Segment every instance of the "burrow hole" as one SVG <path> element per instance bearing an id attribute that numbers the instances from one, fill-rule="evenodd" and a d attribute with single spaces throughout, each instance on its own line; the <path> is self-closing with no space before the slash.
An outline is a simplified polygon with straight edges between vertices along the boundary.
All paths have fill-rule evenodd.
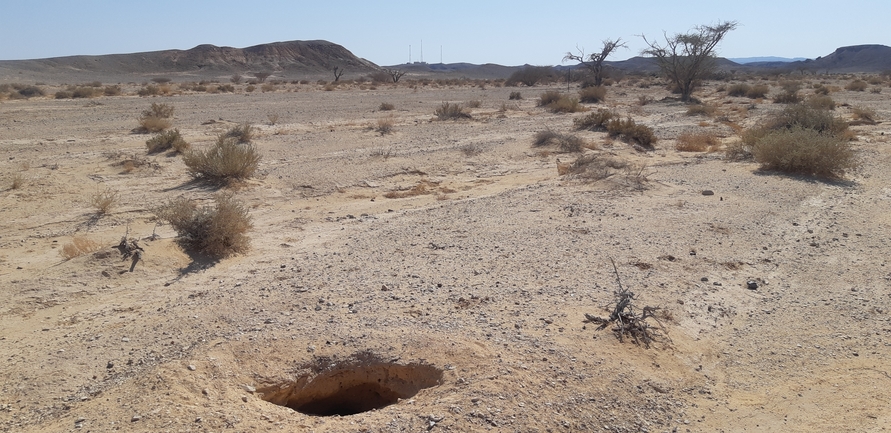
<path id="1" fill-rule="evenodd" d="M 368 359 L 358 362 L 348 362 L 326 366 L 325 371 L 303 376 L 295 381 L 271 386 L 260 389 L 264 401 L 290 408 L 304 414 L 316 416 L 347 416 L 382 408 L 396 403 L 401 399 L 414 397 L 420 390 L 436 386 L 441 383 L 443 373 L 441 369 L 426 364 L 399 364 Z"/>

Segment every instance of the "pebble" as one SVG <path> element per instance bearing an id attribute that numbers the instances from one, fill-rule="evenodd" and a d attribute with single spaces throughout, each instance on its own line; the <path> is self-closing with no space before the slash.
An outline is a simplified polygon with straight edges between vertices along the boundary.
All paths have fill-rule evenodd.
<path id="1" fill-rule="evenodd" d="M 242 395 L 241 400 L 246 403 L 247 401 L 248 403 L 248 398 L 247 396 L 243 396 Z"/>
<path id="2" fill-rule="evenodd" d="M 746 284 L 747 284 L 747 288 L 750 290 L 755 290 L 759 287 L 758 286 L 757 282 L 753 280 L 749 280 Z"/>
<path id="3" fill-rule="evenodd" d="M 122 337 L 121 341 L 124 342 L 128 342 L 131 340 L 127 337 Z"/>
<path id="4" fill-rule="evenodd" d="M 187 366 L 188 370 L 193 371 L 197 370 L 195 366 L 190 364 L 190 365 Z"/>
<path id="5" fill-rule="evenodd" d="M 250 385 L 243 385 L 243 389 L 247 392 L 250 393 L 254 393 L 256 392 L 256 388 Z"/>
<path id="6" fill-rule="evenodd" d="M 140 415 L 135 415 L 131 418 L 131 422 L 136 422 L 142 419 Z"/>
<path id="7" fill-rule="evenodd" d="M 714 195 L 714 191 L 710 190 L 704 190 L 700 193 L 704 196 L 710 196 Z"/>

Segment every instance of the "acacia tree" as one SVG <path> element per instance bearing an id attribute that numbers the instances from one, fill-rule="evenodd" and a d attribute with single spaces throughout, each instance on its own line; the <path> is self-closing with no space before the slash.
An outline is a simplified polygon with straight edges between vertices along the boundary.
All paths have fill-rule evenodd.
<path id="1" fill-rule="evenodd" d="M 384 69 L 385 72 L 389 75 L 392 80 L 393 83 L 398 83 L 399 79 L 406 74 L 404 73 L 406 72 L 393 69 Z"/>
<path id="2" fill-rule="evenodd" d="M 577 61 L 584 66 L 590 71 L 594 81 L 594 85 L 598 86 L 602 85 L 604 76 L 603 63 L 608 56 L 616 49 L 621 47 L 628 48 L 619 38 L 614 41 L 609 39 L 604 40 L 602 50 L 598 53 L 592 53 L 586 56 L 583 50 L 577 48 L 579 54 L 574 54 L 571 52 L 567 52 L 562 61 Z"/>
<path id="3" fill-rule="evenodd" d="M 336 66 L 333 68 L 333 72 L 335 77 L 335 82 L 338 82 L 341 76 L 344 74 L 345 70 Z"/>
<path id="4" fill-rule="evenodd" d="M 706 25 L 694 27 L 688 34 L 676 34 L 672 37 L 665 35 L 665 45 L 661 45 L 642 36 L 649 48 L 642 51 L 643 55 L 652 56 L 667 79 L 680 91 L 682 100 L 686 102 L 691 100 L 691 94 L 703 79 L 714 70 L 716 65 L 714 53 L 716 47 L 728 32 L 736 28 L 738 23 L 734 21 L 720 22 L 713 26 Z"/>

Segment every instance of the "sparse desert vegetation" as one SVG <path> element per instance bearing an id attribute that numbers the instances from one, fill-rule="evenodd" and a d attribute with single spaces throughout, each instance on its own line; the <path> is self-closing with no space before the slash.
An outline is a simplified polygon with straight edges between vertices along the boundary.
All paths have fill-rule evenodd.
<path id="1" fill-rule="evenodd" d="M 162 103 L 152 103 L 150 108 L 143 111 L 138 119 L 139 124 L 136 130 L 142 133 L 160 132 L 170 127 L 174 111 L 174 107 L 170 105 Z"/>
<path id="2" fill-rule="evenodd" d="M 213 197 L 214 204 L 210 206 L 200 206 L 194 201 L 182 198 L 172 200 L 155 210 L 158 218 L 172 226 L 178 235 L 178 240 L 185 249 L 219 259 L 247 252 L 250 247 L 250 239 L 246 234 L 252 227 L 251 218 L 245 206 L 231 195 L 220 193 Z"/>
<path id="3" fill-rule="evenodd" d="M 228 132 L 220 135 L 214 144 L 204 149 L 195 149 L 183 154 L 183 162 L 186 166 L 188 174 L 196 179 L 208 181 L 212 183 L 225 184 L 252 177 L 258 168 L 261 156 L 252 143 L 240 141 L 244 138 L 243 132 L 251 126 L 244 124 L 233 128 Z"/>

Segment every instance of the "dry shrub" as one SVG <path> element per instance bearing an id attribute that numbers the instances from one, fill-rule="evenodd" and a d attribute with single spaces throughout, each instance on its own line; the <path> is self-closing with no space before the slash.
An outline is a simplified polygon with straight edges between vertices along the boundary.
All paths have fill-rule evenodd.
<path id="1" fill-rule="evenodd" d="M 378 108 L 379 111 L 390 111 L 395 109 L 395 108 L 394 104 L 385 102 L 382 102 Z"/>
<path id="2" fill-rule="evenodd" d="M 410 189 L 404 190 L 391 191 L 384 194 L 384 197 L 393 199 L 402 198 L 433 194 L 435 191 L 431 189 L 428 189 L 428 187 L 437 185 L 437 183 L 426 181 L 422 181 Z"/>
<path id="3" fill-rule="evenodd" d="M 470 119 L 471 115 L 465 111 L 463 107 L 459 104 L 452 104 L 444 101 L 441 106 L 436 109 L 434 113 L 439 120 L 455 120 L 465 118 Z"/>
<path id="4" fill-rule="evenodd" d="M 606 131 L 606 126 L 609 121 L 615 118 L 618 118 L 618 114 L 610 110 L 601 108 L 596 111 L 581 118 L 574 119 L 574 125 L 577 130 Z"/>
<path id="5" fill-rule="evenodd" d="M 558 166 L 559 173 L 573 179 L 588 181 L 595 181 L 609 179 L 621 185 L 642 191 L 648 187 L 650 173 L 647 166 L 643 164 L 630 163 L 624 160 L 594 153 L 581 156 L 571 163 L 562 167 Z"/>
<path id="6" fill-rule="evenodd" d="M 143 133 L 155 132 L 159 132 L 169 128 L 171 124 L 170 120 L 173 116 L 174 111 L 174 107 L 167 104 L 152 103 L 150 108 L 142 112 L 138 120 L 139 125 L 135 131 Z"/>
<path id="7" fill-rule="evenodd" d="M 561 92 L 552 90 L 548 90 L 540 95 L 540 99 L 538 105 L 539 106 L 547 106 L 557 101 L 563 97 Z"/>
<path id="8" fill-rule="evenodd" d="M 769 86 L 761 84 L 752 86 L 750 90 L 746 93 L 746 97 L 753 99 L 757 99 L 764 98 L 770 90 Z"/>
<path id="9" fill-rule="evenodd" d="M 541 94 L 539 104 L 537 105 L 545 107 L 556 113 L 567 113 L 585 111 L 587 110 L 579 104 L 579 100 L 575 98 L 571 98 L 557 91 L 550 90 Z"/>
<path id="10" fill-rule="evenodd" d="M 684 133 L 678 136 L 676 144 L 676 150 L 684 152 L 710 152 L 715 150 L 720 144 L 720 140 L 713 135 L 701 133 L 697 134 L 691 133 Z"/>
<path id="11" fill-rule="evenodd" d="M 822 134 L 814 129 L 795 128 L 771 131 L 756 142 L 752 149 L 752 153 L 756 161 L 760 163 L 762 169 L 834 178 L 843 175 L 845 170 L 855 166 L 854 150 L 849 142 L 829 134 Z"/>
<path id="12" fill-rule="evenodd" d="M 252 85 L 249 85 L 245 87 L 245 91 L 249 93 L 250 93 L 256 90 L 256 86 Z"/>
<path id="13" fill-rule="evenodd" d="M 459 149 L 464 155 L 469 157 L 471 156 L 475 156 L 480 154 L 484 151 L 482 147 L 476 144 L 464 144 Z"/>
<path id="14" fill-rule="evenodd" d="M 120 86 L 118 85 L 110 85 L 105 87 L 103 92 L 105 96 L 118 96 L 122 94 L 122 90 Z"/>
<path id="15" fill-rule="evenodd" d="M 96 215 L 101 216 L 109 214 L 113 208 L 117 203 L 119 199 L 119 193 L 113 189 L 105 188 L 106 189 L 99 190 L 94 193 L 91 198 L 91 203 L 96 210 Z"/>
<path id="16" fill-rule="evenodd" d="M 728 89 L 727 87 L 727 92 L 728 96 L 740 97 L 747 96 L 750 91 L 752 90 L 752 86 L 748 84 L 744 83 L 739 83 L 731 85 Z"/>
<path id="17" fill-rule="evenodd" d="M 28 98 L 41 96 L 45 96 L 45 91 L 39 87 L 35 86 L 13 86 L 18 88 L 16 89 L 18 95 L 23 98 Z"/>
<path id="18" fill-rule="evenodd" d="M 255 130 L 253 126 L 246 122 L 241 124 L 234 126 L 221 135 L 223 137 L 230 138 L 234 138 L 239 143 L 248 143 L 252 141 L 254 137 L 254 132 Z"/>
<path id="19" fill-rule="evenodd" d="M 703 104 L 694 104 L 689 106 L 686 112 L 686 115 L 691 116 L 706 116 L 711 117 L 717 112 L 717 108 L 711 105 Z"/>
<path id="20" fill-rule="evenodd" d="M 606 126 L 609 137 L 620 137 L 624 140 L 634 142 L 642 146 L 651 147 L 657 141 L 653 129 L 647 126 L 637 124 L 629 117 L 624 120 L 620 118 L 616 118 L 609 121 Z"/>
<path id="21" fill-rule="evenodd" d="M 834 100 L 830 96 L 816 94 L 808 98 L 805 102 L 809 107 L 821 110 L 834 110 L 836 105 Z"/>
<path id="22" fill-rule="evenodd" d="M 214 205 L 199 207 L 194 201 L 181 198 L 171 201 L 154 211 L 159 219 L 170 224 L 178 235 L 178 240 L 184 249 L 217 258 L 223 258 L 234 254 L 248 252 L 250 245 L 250 239 L 246 234 L 252 227 L 250 215 L 243 204 L 228 194 L 216 194 L 214 198 Z"/>
<path id="23" fill-rule="evenodd" d="M 851 122 L 852 125 L 860 125 L 864 124 L 869 125 L 873 125 L 877 123 L 877 115 L 875 110 L 871 108 L 859 106 L 853 106 L 852 109 L 852 114 L 854 118 L 854 122 Z"/>
<path id="24" fill-rule="evenodd" d="M 175 130 L 165 131 L 157 134 L 145 142 L 148 149 L 149 154 L 157 153 L 171 149 L 177 153 L 183 153 L 190 148 L 190 144 L 183 139 L 178 129 L 173 129 Z"/>
<path id="25" fill-rule="evenodd" d="M 270 83 L 265 83 L 260 86 L 262 92 L 265 93 L 270 92 L 274 92 L 275 88 L 274 84 Z"/>
<path id="26" fill-rule="evenodd" d="M 470 100 L 465 103 L 465 106 L 469 108 L 480 108 L 482 104 L 481 100 Z"/>
<path id="27" fill-rule="evenodd" d="M 534 137 L 532 147 L 541 147 L 549 145 L 556 145 L 563 152 L 571 152 L 569 153 L 580 152 L 586 146 L 586 142 L 581 138 L 573 134 L 564 134 L 555 132 L 547 128 L 546 130 L 537 132 Z"/>
<path id="28" fill-rule="evenodd" d="M 148 85 L 141 88 L 137 91 L 137 95 L 142 97 L 149 96 L 155 96 L 161 94 L 161 90 L 158 86 L 154 85 Z"/>
<path id="29" fill-rule="evenodd" d="M 605 97 L 606 93 L 606 88 L 602 86 L 591 86 L 579 90 L 579 98 L 580 102 L 587 103 L 597 103 L 603 101 Z"/>
<path id="30" fill-rule="evenodd" d="M 60 253 L 66 261 L 98 250 L 102 248 L 98 243 L 88 238 L 80 236 L 75 236 L 71 242 L 64 244 Z"/>
<path id="31" fill-rule="evenodd" d="M 523 99 L 520 91 L 511 91 L 509 95 L 509 100 L 519 100 Z"/>
<path id="32" fill-rule="evenodd" d="M 278 121 L 280 116 L 276 113 L 269 113 L 268 115 L 267 113 L 267 118 L 270 124 L 274 126 Z"/>
<path id="33" fill-rule="evenodd" d="M 215 144 L 203 150 L 194 150 L 183 154 L 183 161 L 187 168 L 187 172 L 194 178 L 220 184 L 226 184 L 236 180 L 243 180 L 251 177 L 258 168 L 261 157 L 255 147 L 249 143 L 241 143 L 234 137 L 223 135 L 219 136 Z"/>
<path id="34" fill-rule="evenodd" d="M 853 91 L 864 91 L 868 88 L 868 83 L 860 79 L 856 79 L 848 83 L 845 87 L 846 90 Z"/>
<path id="35" fill-rule="evenodd" d="M 802 97 L 798 93 L 797 91 L 784 91 L 774 96 L 773 101 L 774 103 L 789 104 L 796 104 L 802 101 Z"/>
<path id="36" fill-rule="evenodd" d="M 830 93 L 830 89 L 822 84 L 818 83 L 813 86 L 814 92 L 817 95 L 827 95 Z"/>
<path id="37" fill-rule="evenodd" d="M 11 183 L 10 189 L 14 190 L 21 189 L 25 184 L 25 179 L 24 175 L 20 173 L 16 173 L 13 177 Z"/>
<path id="38" fill-rule="evenodd" d="M 640 106 L 644 106 L 649 104 L 655 102 L 655 98 L 649 95 L 640 95 L 638 98 L 638 103 Z"/>
<path id="39" fill-rule="evenodd" d="M 384 118 L 379 118 L 377 121 L 377 126 L 375 130 L 382 135 L 391 134 L 394 130 L 394 125 L 395 121 L 393 117 L 391 116 Z"/>

